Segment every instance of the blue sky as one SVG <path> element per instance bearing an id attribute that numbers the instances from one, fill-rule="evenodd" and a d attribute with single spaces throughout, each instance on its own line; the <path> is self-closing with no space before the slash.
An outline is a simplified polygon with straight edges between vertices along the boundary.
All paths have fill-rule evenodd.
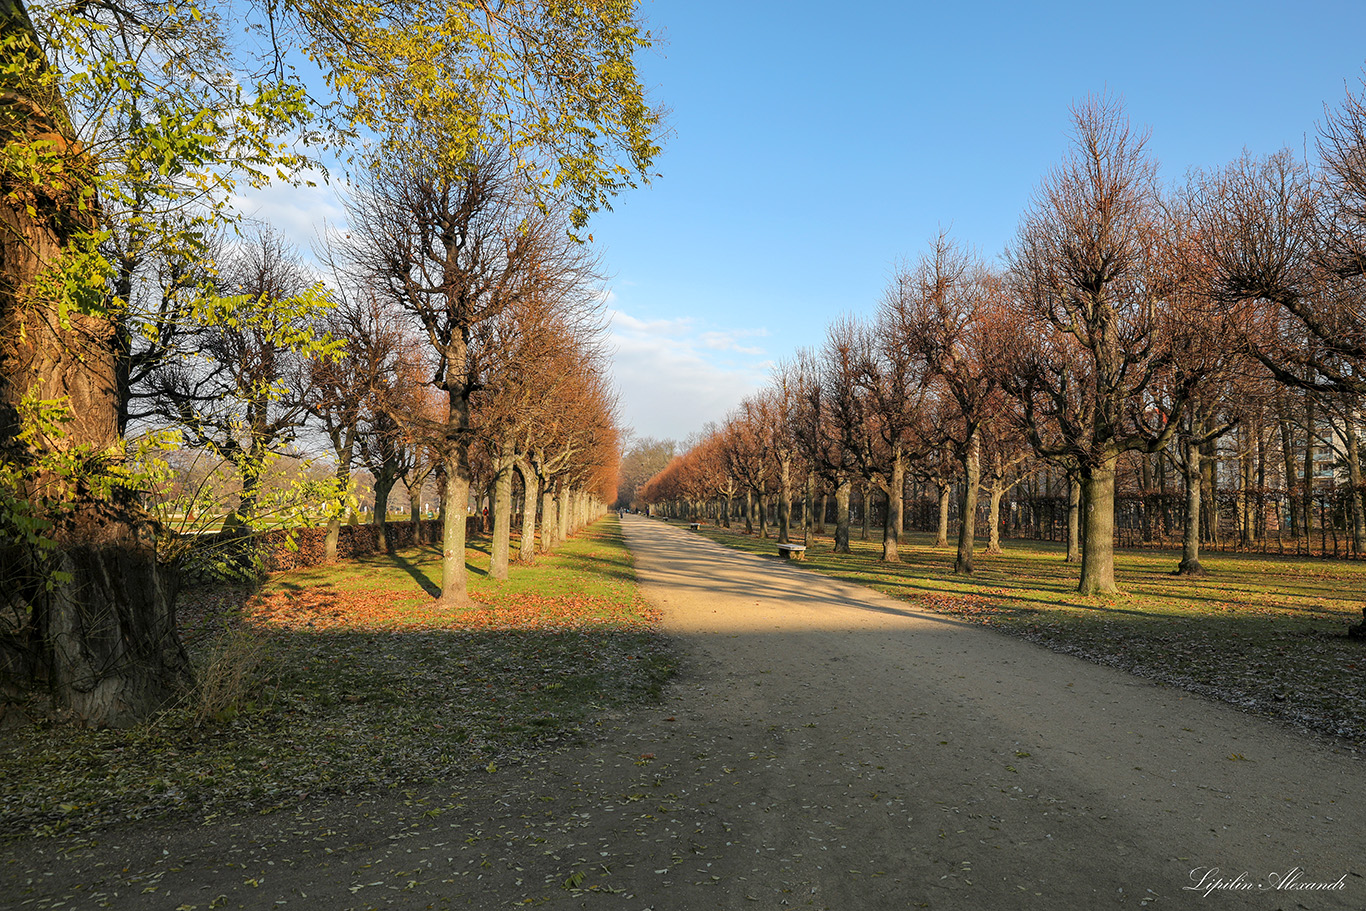
<path id="1" fill-rule="evenodd" d="M 828 322 L 842 313 L 870 314 L 898 261 L 916 258 L 942 226 L 990 259 L 1008 247 L 1034 187 L 1067 150 L 1070 103 L 1105 90 L 1123 97 L 1132 124 L 1152 129 L 1150 145 L 1167 180 L 1178 180 L 1192 167 L 1219 167 L 1247 148 L 1255 154 L 1311 147 L 1326 104 L 1336 106 L 1349 86 L 1358 93 L 1366 54 L 1366 4 L 1358 2 L 1012 3 L 919 4 L 865 1 L 837 14 L 830 3 L 643 0 L 644 15 L 665 40 L 640 61 L 654 101 L 670 109 L 670 134 L 652 185 L 624 195 L 590 227 L 612 276 L 609 302 L 622 418 L 640 436 L 685 438 L 764 384 L 772 366 L 802 346 L 819 346 Z M 250 203 L 306 243 L 313 223 L 343 221 L 341 206 L 330 189 L 291 197 L 277 190 Z"/>

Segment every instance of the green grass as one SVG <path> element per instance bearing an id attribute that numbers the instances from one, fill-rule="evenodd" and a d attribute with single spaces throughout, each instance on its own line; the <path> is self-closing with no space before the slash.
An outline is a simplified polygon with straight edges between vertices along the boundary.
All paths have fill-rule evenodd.
<path id="1" fill-rule="evenodd" d="M 637 594 L 632 560 L 614 518 L 596 523 L 532 566 L 513 566 L 511 580 L 500 585 L 487 576 L 488 554 L 472 548 L 467 553 L 472 595 L 485 606 L 457 612 L 435 611 L 429 594 L 439 577 L 439 551 L 429 547 L 274 576 L 255 598 L 230 589 L 201 589 L 182 599 L 181 622 L 203 686 L 180 706 L 127 731 L 89 731 L 49 722 L 7 733 L 0 751 L 0 832 L 11 836 L 93 830 L 115 820 L 169 815 L 207 818 L 244 809 L 268 811 L 311 797 L 360 793 L 470 775 L 494 775 L 524 754 L 575 741 L 618 706 L 658 699 L 674 661 L 656 626 L 657 615 Z M 246 671 L 240 682 L 227 672 L 215 692 L 209 668 L 217 657 L 219 669 Z"/>
<path id="2" fill-rule="evenodd" d="M 918 608 L 949 615 L 1233 704 L 1244 710 L 1273 717 L 1359 750 L 1366 749 L 1366 642 L 1345 637 L 1346 626 L 1361 621 L 1366 600 L 1366 563 L 1326 559 L 1218 553 L 1202 559 L 1210 574 L 1204 578 L 1173 577 L 1180 553 L 1160 550 L 1116 551 L 1116 580 L 1124 594 L 1106 599 L 1077 595 L 1078 566 L 1065 564 L 1062 546 L 1030 541 L 1006 541 L 1003 555 L 974 554 L 975 572 L 970 578 L 952 574 L 956 545 L 935 548 L 931 535 L 911 533 L 899 547 L 901 564 L 882 563 L 880 542 L 851 541 L 852 555 L 835 555 L 831 538 L 818 536 L 807 552 L 805 567 L 885 592 Z M 775 542 L 703 525 L 702 534 L 729 546 L 777 559 Z"/>

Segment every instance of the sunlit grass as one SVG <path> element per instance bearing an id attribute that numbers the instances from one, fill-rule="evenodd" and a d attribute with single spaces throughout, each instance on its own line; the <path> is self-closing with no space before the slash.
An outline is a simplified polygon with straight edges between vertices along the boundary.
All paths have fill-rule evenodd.
<path id="1" fill-rule="evenodd" d="M 879 590 L 921 609 L 954 616 L 1162 682 L 1184 688 L 1327 735 L 1358 750 L 1366 747 L 1366 643 L 1345 637 L 1347 625 L 1361 621 L 1366 597 L 1366 564 L 1355 561 L 1212 552 L 1201 559 L 1211 574 L 1197 578 L 1173 576 L 1180 554 L 1162 550 L 1119 550 L 1116 555 L 1116 581 L 1124 594 L 1113 597 L 1081 597 L 1076 591 L 1079 567 L 1065 563 L 1063 547 L 1044 542 L 1007 541 L 1002 555 L 974 554 L 975 572 L 969 577 L 952 574 L 956 545 L 935 548 L 931 535 L 911 533 L 899 544 L 900 564 L 881 562 L 881 541 L 851 541 L 852 555 L 835 555 L 830 536 L 816 536 L 804 567 Z M 776 559 L 776 542 L 704 525 L 700 533 L 729 546 Z"/>

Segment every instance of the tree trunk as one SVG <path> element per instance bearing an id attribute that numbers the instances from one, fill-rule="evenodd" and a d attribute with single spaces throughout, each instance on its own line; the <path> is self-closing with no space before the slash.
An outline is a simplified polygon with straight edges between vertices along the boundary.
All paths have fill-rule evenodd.
<path id="1" fill-rule="evenodd" d="M 1306 433 L 1303 457 L 1303 469 L 1304 479 L 1302 509 L 1304 520 L 1304 531 L 1306 538 L 1306 551 L 1312 550 L 1312 538 L 1314 526 L 1314 441 L 1315 433 L 1314 429 L 1316 417 L 1313 399 L 1306 395 L 1305 402 L 1305 421 Z"/>
<path id="2" fill-rule="evenodd" d="M 744 509 L 745 531 L 747 535 L 752 535 L 754 531 L 753 514 L 754 516 L 754 498 L 752 489 L 747 488 L 745 505 Z"/>
<path id="3" fill-rule="evenodd" d="M 1347 468 L 1350 487 L 1348 494 L 1349 513 L 1352 531 L 1353 550 L 1358 556 L 1362 555 L 1366 546 L 1366 492 L 1363 488 L 1363 476 L 1357 423 L 1352 413 L 1350 402 L 1345 408 L 1344 429 Z"/>
<path id="4" fill-rule="evenodd" d="M 372 522 L 376 527 L 376 537 L 377 547 L 384 552 L 389 552 L 393 551 L 387 536 L 387 525 L 388 499 L 397 479 L 386 466 L 375 479 L 374 493 L 375 507 Z"/>
<path id="5" fill-rule="evenodd" d="M 54 568 L 69 575 L 69 581 L 59 582 L 35 601 L 43 610 L 49 679 L 56 706 L 68 708 L 84 725 L 96 727 L 125 726 L 140 721 L 185 690 L 192 681 L 189 662 L 177 634 L 173 609 L 177 586 L 175 574 L 155 562 L 147 545 L 128 540 L 60 548 Z"/>
<path id="6" fill-rule="evenodd" d="M 265 454 L 259 451 L 258 441 L 262 438 L 260 434 L 252 433 L 253 445 L 248 449 L 237 447 L 232 451 L 231 460 L 240 478 L 241 486 L 236 509 L 225 518 L 220 535 L 225 541 L 248 538 L 251 534 L 253 521 L 256 516 L 261 484 L 261 470 Z"/>
<path id="7" fill-rule="evenodd" d="M 519 462 L 517 469 L 522 479 L 524 488 L 520 546 L 519 550 L 518 561 L 524 563 L 534 562 L 535 552 L 535 537 L 538 501 L 540 497 L 539 490 L 539 479 L 529 465 Z"/>
<path id="8" fill-rule="evenodd" d="M 952 486 L 947 479 L 939 478 L 936 482 L 938 494 L 938 522 L 935 546 L 945 548 L 948 544 L 948 530 L 951 492 Z"/>
<path id="9" fill-rule="evenodd" d="M 1139 458 L 1140 472 L 1141 501 L 1140 516 L 1141 540 L 1146 544 L 1154 543 L 1152 515 L 1153 509 L 1151 458 L 1150 454 L 1140 454 Z"/>
<path id="10" fill-rule="evenodd" d="M 354 452 L 355 427 L 346 427 L 343 437 L 333 437 L 337 444 L 334 449 L 337 460 L 335 479 L 339 489 L 343 491 L 349 489 L 351 477 L 351 465 Z M 328 529 L 324 544 L 324 561 L 328 563 L 336 562 L 341 516 L 337 515 L 329 518 Z"/>
<path id="11" fill-rule="evenodd" d="M 850 531 L 850 499 L 852 484 L 848 479 L 841 479 L 835 489 L 836 515 L 836 528 L 834 542 L 834 553 L 848 554 L 851 552 L 849 541 Z"/>
<path id="12" fill-rule="evenodd" d="M 34 519 L 53 523 L 46 532 L 51 548 L 10 546 L 0 553 L 0 608 L 21 619 L 19 629 L 0 637 L 0 679 L 0 687 L 25 689 L 47 679 L 56 705 L 69 708 L 82 723 L 93 726 L 122 726 L 138 722 L 166 704 L 190 683 L 190 669 L 174 620 L 175 571 L 157 563 L 151 527 L 131 494 L 118 489 L 106 498 L 95 479 L 117 468 L 123 457 L 119 434 L 115 324 L 108 313 L 60 313 L 57 302 L 40 296 L 34 279 L 54 273 L 80 237 L 96 229 L 89 205 L 79 203 L 80 155 L 60 98 L 27 96 L 28 87 L 8 80 L 0 100 L 0 143 L 20 153 L 38 139 L 72 150 L 68 173 L 76 179 L 36 187 L 8 186 L 9 195 L 0 196 L 0 462 L 17 473 L 12 502 L 4 503 L 6 524 Z M 29 395 L 43 402 L 65 399 L 67 413 L 59 436 L 40 433 L 28 441 L 20 435 L 32 426 L 22 403 Z M 0 39 L 34 35 L 24 8 L 9 0 L 0 7 Z M 59 453 L 72 462 L 71 476 L 38 470 L 38 460 Z"/>
<path id="13" fill-rule="evenodd" d="M 814 529 L 812 507 L 814 499 L 815 478 L 814 473 L 809 472 L 806 481 L 803 505 L 803 530 L 804 534 L 803 543 L 807 548 L 811 546 Z"/>
<path id="14" fill-rule="evenodd" d="M 1284 398 L 1284 391 L 1278 388 L 1277 396 L 1278 412 L 1278 426 L 1281 443 L 1282 460 L 1288 524 L 1291 536 L 1298 539 L 1299 531 L 1298 504 L 1295 497 L 1296 483 L 1295 464 L 1293 444 L 1293 435 L 1287 413 L 1287 405 Z"/>
<path id="15" fill-rule="evenodd" d="M 1267 535 L 1266 508 L 1267 459 L 1266 430 L 1259 420 L 1256 438 L 1257 450 L 1256 467 L 1256 536 L 1261 542 L 1263 552 L 1265 552 Z"/>
<path id="16" fill-rule="evenodd" d="M 407 484 L 410 512 L 410 519 L 413 529 L 412 539 L 414 544 L 425 544 L 422 532 L 422 495 L 426 480 L 432 474 L 432 466 L 430 466 L 421 472 L 410 475 Z"/>
<path id="17" fill-rule="evenodd" d="M 901 524 L 902 502 L 905 480 L 904 458 L 899 448 L 895 448 L 893 455 L 891 475 L 887 489 L 887 507 L 884 524 L 883 548 L 882 561 L 887 562 L 900 562 L 898 548 Z"/>
<path id="18" fill-rule="evenodd" d="M 791 459 L 785 457 L 779 459 L 779 491 L 778 514 L 778 543 L 790 543 L 792 503 L 791 486 Z"/>
<path id="19" fill-rule="evenodd" d="M 569 484 L 566 482 L 561 484 L 559 494 L 559 501 L 557 511 L 557 519 L 556 542 L 565 542 L 572 532 L 571 523 L 571 511 L 570 507 L 572 494 Z"/>
<path id="20" fill-rule="evenodd" d="M 1000 506 L 1005 490 L 1003 478 L 998 475 L 992 478 L 992 483 L 989 493 L 989 539 L 986 554 L 998 555 L 1003 553 L 1000 534 L 1001 527 Z"/>
<path id="21" fill-rule="evenodd" d="M 1174 575 L 1203 576 L 1207 574 L 1200 562 L 1199 555 L 1201 536 L 1201 517 L 1203 477 L 1201 447 L 1197 444 L 1182 440 L 1183 462 L 1183 474 L 1186 486 L 1186 513 L 1183 534 L 1183 552 L 1182 559 Z"/>
<path id="22" fill-rule="evenodd" d="M 869 541 L 872 506 L 871 501 L 872 484 L 870 480 L 865 480 L 862 486 L 861 509 L 862 513 L 861 518 L 861 540 L 865 541 Z"/>
<path id="23" fill-rule="evenodd" d="M 975 542 L 975 518 L 980 480 L 980 433 L 974 429 L 971 433 L 963 452 L 962 463 L 965 477 L 963 493 L 960 505 L 960 528 L 957 557 L 954 570 L 955 574 L 971 574 L 973 570 L 973 550 Z"/>
<path id="24" fill-rule="evenodd" d="M 1201 482 L 1203 486 L 1202 495 L 1201 526 L 1204 531 L 1204 541 L 1212 545 L 1218 545 L 1218 512 L 1217 491 L 1215 473 L 1214 444 L 1212 440 L 1202 444 L 1201 455 Z"/>
<path id="25" fill-rule="evenodd" d="M 510 534 L 512 507 L 513 473 L 514 467 L 511 459 L 501 458 L 494 461 L 493 499 L 491 512 L 493 524 L 490 551 L 490 577 L 503 582 L 509 578 Z"/>
<path id="26" fill-rule="evenodd" d="M 413 488 L 409 488 L 409 522 L 412 527 L 412 543 L 415 545 L 423 543 L 421 531 L 422 524 L 421 508 L 422 504 L 420 490 L 415 492 Z"/>
<path id="27" fill-rule="evenodd" d="M 762 539 L 766 539 L 768 536 L 767 530 L 768 526 L 768 501 L 767 494 L 761 491 L 757 497 L 757 502 L 759 522 L 758 536 Z"/>
<path id="28" fill-rule="evenodd" d="M 443 456 L 446 480 L 443 502 L 442 577 L 441 593 L 437 599 L 437 605 L 449 609 L 469 607 L 474 603 L 468 594 L 465 556 L 466 540 L 466 521 L 471 483 L 469 456 L 470 407 L 467 399 L 459 390 L 450 390 L 449 395 L 449 408 Z M 464 358 L 462 353 L 454 362 L 463 370 Z"/>
<path id="29" fill-rule="evenodd" d="M 1084 522 L 1081 573 L 1078 590 L 1083 595 L 1117 594 L 1114 578 L 1114 551 L 1115 497 L 1117 454 L 1111 454 L 1099 465 L 1093 467 L 1082 476 L 1082 497 L 1084 504 Z"/>
<path id="30" fill-rule="evenodd" d="M 1068 530 L 1067 549 L 1065 559 L 1066 563 L 1082 563 L 1081 536 L 1082 515 L 1081 517 L 1082 483 L 1074 471 L 1068 471 L 1067 475 L 1068 485 L 1068 500 L 1067 523 Z"/>
<path id="31" fill-rule="evenodd" d="M 555 532 L 559 524 L 555 496 L 548 481 L 541 494 L 542 501 L 541 516 L 541 538 L 540 551 L 543 555 L 552 553 L 556 543 Z"/>

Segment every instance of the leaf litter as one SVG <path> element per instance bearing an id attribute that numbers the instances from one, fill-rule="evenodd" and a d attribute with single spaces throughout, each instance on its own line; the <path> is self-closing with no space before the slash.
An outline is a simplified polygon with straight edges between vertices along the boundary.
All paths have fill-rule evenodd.
<path id="1" fill-rule="evenodd" d="M 659 698 L 676 659 L 658 627 L 659 613 L 640 598 L 632 581 L 593 577 L 592 551 L 608 547 L 613 568 L 631 561 L 619 538 L 591 529 L 564 546 L 567 556 L 538 560 L 537 573 L 565 593 L 541 594 L 514 587 L 474 591 L 486 602 L 462 611 L 439 611 L 417 586 L 365 589 L 349 584 L 302 588 L 273 585 L 255 596 L 240 588 L 191 589 L 180 601 L 180 626 L 202 681 L 207 663 L 223 654 L 225 643 L 248 641 L 258 666 L 236 697 L 206 719 L 197 692 L 143 725 L 125 730 L 88 730 L 50 719 L 8 732 L 0 751 L 0 837 L 92 833 L 110 823 L 149 818 L 198 816 L 204 823 L 241 811 L 270 812 L 319 797 L 356 796 L 475 774 L 492 775 L 540 751 L 581 741 L 618 707 Z"/>

